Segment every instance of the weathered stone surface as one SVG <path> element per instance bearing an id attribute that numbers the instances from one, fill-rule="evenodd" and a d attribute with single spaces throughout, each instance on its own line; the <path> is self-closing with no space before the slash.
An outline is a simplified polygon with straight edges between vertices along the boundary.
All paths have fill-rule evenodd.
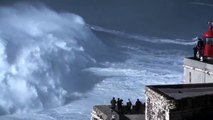
<path id="1" fill-rule="evenodd" d="M 113 112 L 109 105 L 97 105 L 93 107 L 93 110 L 97 113 L 97 117 L 98 116 L 104 120 L 111 120 L 113 115 L 115 118 L 114 120 L 119 120 L 119 115 L 115 112 Z"/>
<path id="2" fill-rule="evenodd" d="M 175 108 L 174 101 L 172 100 L 168 100 L 167 98 L 160 94 L 152 90 L 153 89 L 146 88 L 146 109 L 145 116 L 146 120 L 169 120 L 169 115 L 168 117 L 169 111 L 170 109 L 174 109 Z"/>
<path id="3" fill-rule="evenodd" d="M 145 116 L 146 120 L 199 120 L 211 120 L 213 117 L 213 95 L 212 90 L 213 84 L 183 84 L 181 85 L 166 85 L 150 86 L 146 87 L 146 109 Z M 178 97 L 174 96 L 178 94 Z"/>

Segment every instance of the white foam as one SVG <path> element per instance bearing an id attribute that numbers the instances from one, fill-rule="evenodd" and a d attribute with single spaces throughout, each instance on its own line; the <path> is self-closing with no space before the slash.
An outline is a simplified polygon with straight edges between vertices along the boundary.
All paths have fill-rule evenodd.
<path id="1" fill-rule="evenodd" d="M 0 89 L 1 87 L 0 96 L 0 114 L 7 114 L 17 112 L 28 112 L 56 106 L 63 105 L 65 98 L 71 95 L 76 96 L 72 93 L 72 89 L 65 89 L 65 86 L 70 85 L 70 86 L 81 87 L 73 84 L 79 83 L 74 74 L 81 72 L 81 68 L 93 63 L 96 59 L 92 57 L 98 52 L 92 52 L 94 48 L 98 50 L 101 44 L 97 39 L 85 25 L 84 21 L 81 17 L 71 13 L 58 13 L 44 6 L 36 7 L 24 4 L 19 4 L 11 7 L 1 7 L 0 10 L 0 64 Z M 93 42 L 97 43 L 95 46 L 89 42 Z"/>
<path id="2" fill-rule="evenodd" d="M 176 67 L 180 67 L 182 63 L 181 61 L 182 57 L 179 53 L 174 52 L 175 55 L 168 55 L 168 53 L 161 54 L 162 51 L 154 51 L 147 48 L 149 52 L 143 50 L 130 45 L 125 47 L 133 51 L 127 51 L 127 60 L 120 62 L 106 62 L 100 63 L 102 67 L 93 64 L 97 62 L 92 53 L 104 49 L 90 31 L 86 27 L 81 17 L 72 14 L 55 12 L 46 8 L 38 8 L 22 6 L 13 8 L 0 8 L 0 16 L 5 19 L 0 20 L 0 38 L 2 38 L 0 44 L 0 95 L 0 109 L 4 110 L 5 114 L 16 112 L 16 114 L 4 116 L 0 116 L 0 119 L 11 120 L 75 120 L 82 120 L 89 119 L 92 106 L 98 104 L 109 104 L 111 97 L 119 97 L 126 101 L 129 97 L 134 103 L 137 98 L 144 100 L 144 88 L 146 84 L 180 83 L 182 79 L 182 71 L 176 69 Z M 78 86 L 78 79 L 74 77 L 81 70 L 103 77 L 101 81 L 96 82 L 92 89 L 84 93 L 74 90 L 69 90 L 65 89 L 64 84 L 69 85 L 69 88 L 76 87 L 85 87 L 88 83 L 94 81 L 86 79 L 80 82 Z M 124 37 L 137 39 L 140 40 L 169 43 L 170 41 L 137 36 L 131 35 L 117 31 L 109 30 L 108 32 Z M 82 98 L 71 102 L 67 105 L 63 106 L 64 98 L 73 98 L 71 97 Z M 59 107 L 48 109 L 44 109 L 38 112 L 29 112 L 39 110 L 45 107 L 53 107 L 59 105 Z M 185 45 L 184 40 L 180 40 L 178 44 Z M 17 25 L 11 24 L 14 22 L 13 19 L 18 21 Z M 32 20 L 32 14 L 36 16 Z M 23 98 L 19 94 L 24 94 Z M 41 18 L 45 20 L 42 23 Z M 21 9 L 27 9 L 27 11 Z M 97 29 L 96 27 L 91 29 Z M 27 24 L 25 28 L 25 23 Z M 27 30 L 32 28 L 32 30 Z"/>
<path id="3" fill-rule="evenodd" d="M 130 34 L 125 32 L 114 30 L 104 28 L 99 26 L 86 24 L 93 30 L 96 31 L 103 32 L 119 36 L 126 38 L 128 38 L 138 40 L 149 42 L 156 43 L 165 43 L 170 44 L 185 45 L 195 45 L 196 43 L 196 41 L 192 41 L 190 42 L 186 40 L 180 39 L 171 40 L 173 39 L 167 39 L 151 38 L 146 36 L 138 35 Z"/>
<path id="4" fill-rule="evenodd" d="M 131 69 L 125 68 L 127 69 L 117 68 L 111 68 L 113 67 L 107 68 L 100 68 L 90 67 L 92 68 L 85 69 L 85 71 L 89 71 L 97 74 L 98 75 L 108 77 L 117 76 L 121 77 L 122 76 L 127 76 L 132 77 L 130 76 L 134 77 L 132 76 L 136 77 L 140 77 L 144 72 L 143 70 L 137 70 Z"/>

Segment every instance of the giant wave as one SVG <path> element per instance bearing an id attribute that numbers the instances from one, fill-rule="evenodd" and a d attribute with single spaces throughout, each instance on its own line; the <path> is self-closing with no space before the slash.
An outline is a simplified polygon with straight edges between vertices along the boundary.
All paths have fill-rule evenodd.
<path id="1" fill-rule="evenodd" d="M 81 17 L 72 13 L 56 12 L 41 5 L 35 6 L 20 4 L 10 7 L 0 7 L 0 14 L 1 18 L 0 21 L 0 77 L 0 113 L 3 114 L 17 113 L 22 112 L 19 114 L 0 116 L 0 119 L 9 120 L 54 120 L 89 119 L 92 106 L 96 104 L 108 104 L 112 96 L 119 97 L 125 100 L 129 98 L 134 102 L 137 97 L 144 101 L 144 85 L 151 84 L 180 83 L 182 80 L 182 61 L 183 57 L 190 54 L 186 49 L 192 46 L 195 42 L 179 39 L 165 39 L 150 37 L 143 35 L 135 35 L 127 32 L 123 32 L 85 23 Z M 99 36 L 100 40 L 89 30 L 92 29 Z M 34 111 L 42 109 L 44 110 L 37 112 L 30 113 L 30 111 Z M 97 80 L 101 77 L 101 81 Z M 43 109 L 44 108 L 52 108 L 50 109 Z M 95 78 L 90 78 L 92 76 Z"/>
<path id="2" fill-rule="evenodd" d="M 82 80 L 78 77 L 81 73 L 83 68 L 96 64 L 96 59 L 100 53 L 104 48 L 103 44 L 97 39 L 87 27 L 83 19 L 77 15 L 69 13 L 59 13 L 47 8 L 42 5 L 37 6 L 37 7 L 24 4 L 19 4 L 12 7 L 1 7 L 0 10 L 0 85 L 1 90 L 0 94 L 0 115 L 27 111 L 28 112 L 61 105 L 65 103 L 67 98 L 72 99 L 78 96 L 78 92 L 83 92 L 79 90 L 85 89 L 86 85 L 82 85 Z"/>

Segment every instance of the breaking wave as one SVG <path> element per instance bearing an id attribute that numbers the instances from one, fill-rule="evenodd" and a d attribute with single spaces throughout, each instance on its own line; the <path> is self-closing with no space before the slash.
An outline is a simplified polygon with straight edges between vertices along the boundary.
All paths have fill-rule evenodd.
<path id="1" fill-rule="evenodd" d="M 101 51 L 105 48 L 99 40 L 95 37 L 80 16 L 69 13 L 59 13 L 47 8 L 42 5 L 37 6 L 37 7 L 24 4 L 19 4 L 12 7 L 1 7 L 0 10 L 0 66 L 0 115 L 18 112 L 31 111 L 39 110 L 45 108 L 53 107 L 64 104 L 67 97 L 72 98 L 78 96 L 78 92 L 86 86 L 82 84 L 83 80 L 77 76 L 81 75 L 81 70 L 89 65 L 96 64 L 96 59 Z"/>

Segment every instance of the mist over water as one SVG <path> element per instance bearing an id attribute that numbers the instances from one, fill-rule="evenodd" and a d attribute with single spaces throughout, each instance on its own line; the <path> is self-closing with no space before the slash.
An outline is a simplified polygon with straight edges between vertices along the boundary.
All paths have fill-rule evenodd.
<path id="1" fill-rule="evenodd" d="M 100 42 L 86 26 L 84 21 L 80 16 L 69 13 L 58 13 L 51 10 L 42 5 L 38 7 L 32 6 L 28 4 L 19 4 L 11 7 L 1 7 L 0 10 L 0 74 L 0 114 L 8 114 L 16 112 L 32 111 L 56 106 L 63 105 L 66 99 L 73 99 L 78 96 L 78 92 L 82 92 L 91 89 L 89 85 L 82 86 L 81 80 L 77 76 L 82 72 L 81 69 L 95 64 L 97 55 L 104 49 L 104 45 Z M 99 48 L 99 51 L 95 50 Z M 95 43 L 97 44 L 90 44 Z"/>

